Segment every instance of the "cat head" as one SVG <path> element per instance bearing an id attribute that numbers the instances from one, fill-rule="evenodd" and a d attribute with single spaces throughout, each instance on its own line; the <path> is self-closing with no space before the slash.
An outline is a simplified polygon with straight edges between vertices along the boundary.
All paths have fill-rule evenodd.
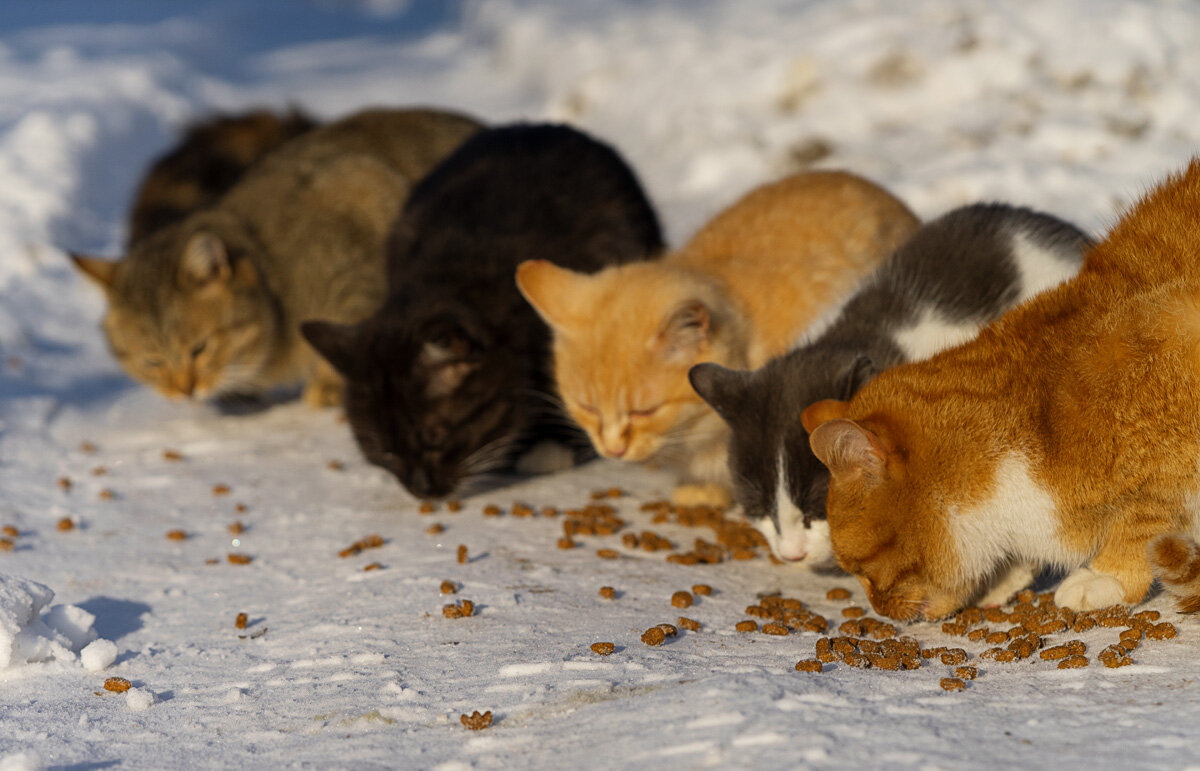
<path id="1" fill-rule="evenodd" d="M 585 276 L 541 260 L 523 262 L 517 273 L 517 286 L 554 333 L 553 349 L 556 384 L 568 413 L 587 433 L 598 452 L 605 457 L 629 461 L 643 461 L 665 447 L 682 442 L 687 429 L 710 412 L 688 383 L 687 372 L 695 363 L 712 360 L 736 363 L 733 322 L 721 294 L 705 281 L 682 270 L 654 262 L 632 263 Z"/>
<path id="2" fill-rule="evenodd" d="M 444 305 L 425 313 L 411 313 L 391 303 L 365 322 L 352 326 L 309 320 L 300 327 L 305 338 L 345 379 L 344 403 L 346 414 L 360 449 L 368 461 L 389 471 L 416 497 L 435 498 L 449 495 L 470 475 L 486 472 L 504 461 L 523 424 L 522 399 L 527 374 L 498 343 L 492 330 L 468 307 Z"/>
<path id="3" fill-rule="evenodd" d="M 752 372 L 729 369 L 710 363 L 694 366 L 688 375 L 695 390 L 731 428 L 728 457 L 734 497 L 748 519 L 763 533 L 775 554 L 781 559 L 821 567 L 831 562 L 825 507 L 830 473 L 809 448 L 809 434 L 799 416 L 810 403 L 834 396 L 849 397 L 875 373 L 869 359 L 847 351 L 826 352 L 802 350 L 777 359 Z"/>
<path id="4" fill-rule="evenodd" d="M 941 480 L 950 475 L 954 461 L 917 442 L 918 434 L 892 415 L 877 414 L 855 421 L 847 419 L 847 402 L 828 400 L 811 405 L 803 414 L 813 452 L 830 471 L 831 479 L 826 508 L 832 546 L 840 566 L 858 577 L 877 612 L 900 620 L 933 619 L 947 616 L 969 601 L 982 577 L 968 572 L 959 558 L 947 516 L 947 496 Z M 975 566 L 986 570 L 996 566 Z"/>
<path id="5" fill-rule="evenodd" d="M 109 306 L 102 325 L 112 352 L 127 374 L 172 398 L 204 398 L 226 392 L 254 388 L 258 374 L 265 368 L 279 332 L 279 315 L 256 270 L 246 256 L 251 245 L 236 229 L 228 227 L 189 226 L 185 223 L 164 228 L 136 243 L 126 257 L 114 262 L 73 253 L 74 266 L 106 291 Z"/>

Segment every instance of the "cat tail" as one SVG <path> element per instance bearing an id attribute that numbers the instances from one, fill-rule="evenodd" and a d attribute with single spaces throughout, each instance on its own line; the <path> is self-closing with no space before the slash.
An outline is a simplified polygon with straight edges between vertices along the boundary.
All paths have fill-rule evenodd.
<path id="1" fill-rule="evenodd" d="M 1181 533 L 1160 535 L 1151 541 L 1148 548 L 1150 561 L 1155 574 L 1166 590 L 1174 599 L 1178 612 L 1189 613 L 1200 611 L 1200 545 L 1189 535 Z"/>

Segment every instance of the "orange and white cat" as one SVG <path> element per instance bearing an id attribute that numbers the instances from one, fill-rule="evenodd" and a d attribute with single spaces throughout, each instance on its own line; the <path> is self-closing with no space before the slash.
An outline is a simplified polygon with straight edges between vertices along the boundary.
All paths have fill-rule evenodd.
<path id="1" fill-rule="evenodd" d="M 1001 571 L 1024 563 L 1070 570 L 1055 594 L 1056 603 L 1078 610 L 1141 602 L 1157 573 L 1180 596 L 1180 608 L 1197 608 L 1200 556 L 1193 539 L 1200 535 L 1200 248 L 1200 160 L 1194 160 L 1184 173 L 1169 178 L 1137 204 L 1087 256 L 1079 276 L 1019 307 L 987 328 L 976 340 L 922 362 L 883 372 L 848 402 L 819 401 L 802 414 L 814 452 L 832 473 L 827 509 L 832 545 L 840 565 L 860 578 L 876 611 L 898 619 L 935 618 L 951 614 Z"/>
<path id="2" fill-rule="evenodd" d="M 557 389 L 571 417 L 583 427 L 601 456 L 630 462 L 651 461 L 675 469 L 682 483 L 673 496 L 677 504 L 728 504 L 727 426 L 690 387 L 686 373 L 694 364 L 710 361 L 741 369 L 754 368 L 785 351 L 822 316 L 830 316 L 866 276 L 919 225 L 904 204 L 874 183 L 844 172 L 800 173 L 758 188 L 713 219 L 682 249 L 657 260 L 612 267 L 590 276 L 570 271 L 541 260 L 524 262 L 517 271 L 517 286 L 551 328 Z"/>

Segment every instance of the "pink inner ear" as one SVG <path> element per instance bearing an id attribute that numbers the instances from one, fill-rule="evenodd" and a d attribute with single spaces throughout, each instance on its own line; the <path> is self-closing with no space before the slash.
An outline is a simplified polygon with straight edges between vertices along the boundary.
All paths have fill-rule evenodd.
<path id="1" fill-rule="evenodd" d="M 847 419 L 836 419 L 822 423 L 813 430 L 810 437 L 810 444 L 814 453 L 830 470 L 836 476 L 870 475 L 877 476 L 882 472 L 885 463 L 878 438 L 870 431 Z"/>

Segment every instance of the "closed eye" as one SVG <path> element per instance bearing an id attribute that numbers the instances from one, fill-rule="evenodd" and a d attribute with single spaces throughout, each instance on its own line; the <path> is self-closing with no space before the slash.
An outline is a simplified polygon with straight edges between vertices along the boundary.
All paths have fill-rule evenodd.
<path id="1" fill-rule="evenodd" d="M 583 404 L 578 404 L 579 409 L 591 415 L 596 416 L 599 414 L 597 408 L 591 405 Z"/>
<path id="2" fill-rule="evenodd" d="M 191 353 L 192 358 L 196 358 L 203 353 L 206 348 L 208 340 L 206 339 L 193 346 Z"/>
<path id="3" fill-rule="evenodd" d="M 650 417 L 662 408 L 665 404 L 660 404 L 650 408 L 629 411 L 629 416 L 632 417 L 639 418 Z"/>
<path id="4" fill-rule="evenodd" d="M 143 360 L 144 365 L 149 368 L 158 368 L 163 367 L 165 363 L 163 359 L 151 357 Z"/>

